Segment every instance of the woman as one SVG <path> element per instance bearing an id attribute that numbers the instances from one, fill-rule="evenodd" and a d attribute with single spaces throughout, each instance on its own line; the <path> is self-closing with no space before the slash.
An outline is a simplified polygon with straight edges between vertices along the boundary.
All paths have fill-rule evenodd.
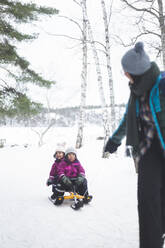
<path id="1" fill-rule="evenodd" d="M 122 66 L 126 76 L 129 80 L 130 92 L 130 96 L 125 114 L 118 128 L 109 139 L 105 147 L 105 151 L 111 153 L 115 152 L 120 144 L 122 139 L 126 136 L 126 145 L 132 147 L 134 161 L 136 166 L 138 169 L 138 203 L 139 225 L 140 248 L 163 248 L 163 236 L 165 232 L 165 73 L 161 73 L 156 63 L 150 61 L 149 56 L 144 52 L 143 42 L 138 42 L 133 49 L 128 50 L 121 60 Z"/>

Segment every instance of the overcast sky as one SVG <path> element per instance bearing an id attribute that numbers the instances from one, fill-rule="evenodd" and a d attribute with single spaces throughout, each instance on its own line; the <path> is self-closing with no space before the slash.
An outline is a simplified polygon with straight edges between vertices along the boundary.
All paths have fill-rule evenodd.
<path id="1" fill-rule="evenodd" d="M 28 31 L 32 29 L 36 32 L 40 32 L 39 38 L 30 44 L 24 44 L 21 48 L 21 53 L 31 61 L 33 68 L 42 73 L 46 78 L 56 80 L 57 84 L 49 90 L 44 90 L 37 87 L 31 87 L 31 91 L 30 93 L 33 99 L 41 101 L 45 104 L 47 98 L 52 107 L 74 106 L 80 104 L 81 66 L 82 61 L 81 56 L 81 47 L 77 41 L 70 40 L 66 38 L 54 36 L 47 33 L 58 34 L 66 34 L 78 38 L 80 37 L 80 33 L 77 27 L 63 18 L 56 16 L 53 17 L 44 19 L 29 29 Z M 111 54 L 112 59 L 111 59 L 114 83 L 115 97 L 116 102 L 119 103 L 127 102 L 129 91 L 127 81 L 122 72 L 120 61 L 123 54 L 129 48 L 124 48 L 112 41 Z M 77 21 L 81 21 L 81 9 L 71 0 L 55 0 L 57 1 L 49 0 L 32 0 L 37 4 L 45 5 L 57 8 L 60 12 L 60 15 L 64 15 L 72 18 L 76 18 Z M 99 0 L 90 0 L 88 5 L 89 15 L 92 25 L 94 31 L 95 39 L 102 40 L 104 31 L 102 19 L 102 14 Z M 94 63 L 91 52 L 90 55 L 88 70 L 88 83 L 87 104 L 95 105 L 100 104 L 100 101 Z M 125 18 L 121 20 L 119 18 L 119 14 L 114 13 L 112 20 L 113 25 L 111 27 L 113 32 L 119 33 L 123 38 L 126 37 L 126 32 L 129 19 Z M 106 99 L 108 103 L 109 92 L 106 86 L 107 82 L 105 66 L 102 66 Z M 129 26 L 128 35 L 130 36 L 134 27 Z M 102 59 L 101 61 L 102 65 L 104 62 Z M 119 0 L 116 2 L 119 4 Z"/>

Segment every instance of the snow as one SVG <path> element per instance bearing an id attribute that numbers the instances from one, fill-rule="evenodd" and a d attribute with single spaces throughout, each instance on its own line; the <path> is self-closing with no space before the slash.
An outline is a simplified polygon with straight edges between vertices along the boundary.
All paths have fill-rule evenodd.
<path id="1" fill-rule="evenodd" d="M 0 248 L 78 248 L 127 248 L 138 247 L 138 230 L 137 207 L 136 193 L 137 177 L 132 160 L 124 157 L 124 146 L 121 147 L 116 155 L 111 155 L 109 159 L 101 159 L 102 141 L 95 139 L 102 134 L 102 128 L 91 126 L 85 128 L 85 137 L 84 146 L 78 152 L 78 157 L 85 169 L 88 181 L 89 193 L 93 195 L 93 200 L 89 205 L 85 205 L 82 209 L 75 211 L 70 207 L 71 201 L 66 201 L 60 206 L 55 206 L 47 199 L 51 194 L 51 187 L 46 187 L 46 183 L 53 160 L 53 153 L 58 142 L 67 141 L 68 145 L 74 145 L 76 137 L 77 127 L 67 128 L 52 128 L 45 138 L 45 143 L 41 148 L 37 147 L 37 135 L 29 128 L 0 128 L 0 137 L 6 138 L 6 146 L 0 149 L 0 193 L 1 197 L 0 210 L 0 222 L 1 226 L 0 239 Z M 31 144 L 26 148 L 24 146 L 25 143 Z M 11 147 L 13 143 L 19 146 Z"/>

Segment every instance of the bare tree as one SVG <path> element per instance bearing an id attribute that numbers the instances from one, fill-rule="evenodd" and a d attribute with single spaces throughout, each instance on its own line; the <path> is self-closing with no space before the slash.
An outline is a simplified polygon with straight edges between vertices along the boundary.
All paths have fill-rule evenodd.
<path id="1" fill-rule="evenodd" d="M 44 142 L 43 139 L 45 135 L 48 131 L 52 127 L 54 126 L 56 121 L 54 120 L 56 119 L 51 119 L 50 123 L 48 125 L 44 130 L 40 131 L 36 130 L 33 128 L 31 128 L 32 130 L 33 131 L 37 134 L 39 138 L 38 145 L 39 147 L 43 146 Z"/>
<path id="2" fill-rule="evenodd" d="M 86 96 L 87 80 L 87 21 L 84 14 L 84 11 L 82 11 L 83 18 L 83 22 L 82 39 L 82 49 L 83 55 L 82 64 L 81 81 L 81 96 L 80 111 L 80 115 L 78 127 L 78 131 L 76 143 L 76 148 L 80 148 L 82 147 L 83 137 L 84 124 L 85 114 Z M 86 0 L 83 0 L 85 4 L 86 6 Z"/>
<path id="3" fill-rule="evenodd" d="M 110 20 L 110 17 L 108 21 L 107 9 L 106 11 L 105 1 L 104 0 L 100 0 L 101 2 L 102 9 L 103 15 L 104 24 L 105 34 L 105 50 L 107 66 L 108 78 L 109 89 L 110 95 L 110 109 L 111 113 L 110 117 L 111 123 L 111 131 L 113 132 L 115 129 L 116 116 L 115 115 L 115 103 L 114 96 L 113 79 L 112 75 L 111 60 L 110 42 L 109 24 Z M 110 14 L 111 16 L 111 11 L 112 7 L 110 10 Z"/>
<path id="4" fill-rule="evenodd" d="M 87 24 L 88 30 L 88 34 L 90 42 L 92 48 L 93 56 L 95 62 L 97 77 L 97 79 L 99 87 L 99 92 L 102 105 L 103 109 L 103 121 L 105 137 L 104 140 L 104 145 L 110 134 L 109 121 L 108 115 L 109 116 L 106 102 L 104 92 L 103 85 L 103 81 L 100 64 L 98 53 L 95 43 L 95 42 L 91 25 L 88 17 L 87 10 L 86 1 L 81 1 L 81 4 L 83 11 Z M 103 157 L 106 157 L 106 153 L 104 151 L 104 146 L 103 148 Z"/>
<path id="5" fill-rule="evenodd" d="M 87 79 L 87 44 L 88 42 L 91 46 L 95 63 L 97 78 L 99 89 L 99 93 L 103 109 L 103 115 L 102 113 L 103 122 L 105 137 L 104 142 L 104 146 L 106 142 L 110 135 L 110 120 L 111 119 L 112 132 L 115 128 L 115 119 L 114 96 L 113 86 L 112 73 L 111 65 L 110 50 L 110 41 L 109 30 L 108 25 L 109 21 L 107 17 L 107 14 L 104 1 L 101 2 L 103 11 L 103 15 L 105 30 L 105 45 L 98 41 L 94 40 L 92 28 L 88 17 L 87 12 L 86 0 L 71 0 L 81 7 L 82 11 L 83 20 L 82 25 L 82 29 L 80 24 L 76 20 L 69 17 L 63 16 L 58 16 L 66 19 L 71 22 L 77 25 L 77 26 L 81 32 L 81 38 L 71 37 L 73 36 L 62 34 L 50 34 L 52 35 L 65 37 L 69 39 L 79 41 L 81 42 L 83 54 L 81 78 L 81 94 L 80 113 L 80 117 L 78 127 L 78 133 L 76 143 L 76 148 L 80 148 L 82 146 L 83 138 L 83 134 L 85 114 L 86 97 Z M 109 89 L 110 95 L 110 104 L 107 104 L 105 98 L 103 86 L 103 80 L 101 70 L 101 64 L 99 59 L 99 55 L 98 53 L 99 49 L 97 49 L 96 44 L 103 46 L 103 51 L 106 56 L 108 76 Z M 110 105 L 111 117 L 110 119 L 109 117 L 109 107 Z M 103 151 L 103 158 L 105 155 Z"/>
<path id="6" fill-rule="evenodd" d="M 77 41 L 80 43 L 78 45 L 82 47 L 82 62 L 81 81 L 81 92 L 80 109 L 78 127 L 78 131 L 76 143 L 76 148 L 78 148 L 82 147 L 83 139 L 83 135 L 85 116 L 86 94 L 87 82 L 87 42 L 90 42 L 88 41 L 87 40 L 87 24 L 83 11 L 82 12 L 82 26 L 74 17 L 74 19 L 70 17 L 58 15 L 59 18 L 63 18 L 70 22 L 71 23 L 77 26 L 80 32 L 80 38 L 74 37 L 70 35 L 62 34 L 57 34 L 49 33 L 44 30 L 47 34 L 55 36 L 63 37 L 72 40 Z M 81 5 L 79 1 L 73 0 L 71 0 L 75 3 L 81 8 Z M 86 0 L 82 0 L 85 1 L 86 3 Z"/>
<path id="7" fill-rule="evenodd" d="M 151 46 L 155 48 L 157 51 L 157 56 L 161 55 L 164 68 L 165 70 L 165 12 L 163 4 L 163 0 L 149 0 L 151 1 L 146 0 L 140 1 L 141 0 L 136 1 L 128 0 L 120 0 L 124 3 L 138 14 L 138 18 L 136 22 L 136 26 L 137 25 L 139 30 L 139 34 L 135 37 L 131 39 L 134 44 L 138 38 L 143 36 L 150 35 L 151 35 L 157 38 L 158 42 L 158 44 L 154 44 L 152 39 L 151 43 L 150 41 Z"/>

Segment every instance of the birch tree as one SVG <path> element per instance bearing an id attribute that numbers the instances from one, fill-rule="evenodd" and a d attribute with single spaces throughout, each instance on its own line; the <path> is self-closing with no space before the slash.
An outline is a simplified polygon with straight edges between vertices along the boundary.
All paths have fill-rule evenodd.
<path id="1" fill-rule="evenodd" d="M 81 81 L 81 95 L 80 112 L 80 117 L 78 127 L 78 131 L 76 143 L 76 148 L 80 148 L 82 147 L 83 137 L 84 124 L 85 114 L 86 96 L 87 80 L 87 21 L 85 17 L 84 11 L 82 11 L 83 18 L 83 22 L 82 39 L 82 51 L 83 55 L 82 64 Z M 86 5 L 86 0 L 83 0 L 85 5 Z"/>
<path id="2" fill-rule="evenodd" d="M 159 16 L 158 21 L 159 19 L 160 30 L 161 36 L 160 34 L 161 42 L 161 49 L 163 61 L 164 71 L 165 69 L 165 11 L 163 6 L 163 2 L 162 0 L 158 0 Z"/>
<path id="3" fill-rule="evenodd" d="M 105 98 L 103 87 L 103 81 L 100 64 L 98 53 L 94 39 L 92 28 L 89 20 L 87 12 L 86 1 L 81 1 L 82 11 L 83 9 L 83 14 L 85 17 L 87 23 L 88 31 L 88 35 L 90 42 L 92 48 L 93 56 L 95 62 L 97 77 L 97 79 L 99 87 L 99 92 L 102 105 L 103 109 L 103 117 L 104 135 L 104 146 L 105 146 L 106 141 L 108 138 L 110 134 L 109 123 L 109 118 L 106 101 Z M 103 148 L 103 156 L 105 159 L 106 155 L 104 152 L 104 147 Z"/>
<path id="4" fill-rule="evenodd" d="M 111 62 L 111 58 L 110 53 L 111 55 L 110 46 L 110 37 L 109 28 L 109 24 L 106 7 L 105 5 L 105 1 L 104 0 L 100 0 L 101 2 L 102 9 L 103 15 L 104 24 L 105 34 L 105 50 L 107 66 L 108 78 L 109 89 L 110 97 L 110 110 L 111 116 L 110 114 L 111 127 L 111 131 L 114 132 L 115 130 L 115 123 L 116 119 L 115 114 L 115 104 L 114 95 L 113 80 L 112 73 Z"/>
<path id="5" fill-rule="evenodd" d="M 82 147 L 83 141 L 83 134 L 85 118 L 85 112 L 86 98 L 87 78 L 87 42 L 90 42 L 88 41 L 87 40 L 87 22 L 84 15 L 84 13 L 82 10 L 82 25 L 74 18 L 70 18 L 72 17 L 58 15 L 59 18 L 63 18 L 70 22 L 71 23 L 77 26 L 81 34 L 80 38 L 74 37 L 71 35 L 61 34 L 57 34 L 49 33 L 45 31 L 47 34 L 55 36 L 63 37 L 71 40 L 78 41 L 80 45 L 82 48 L 82 62 L 81 81 L 81 92 L 80 109 L 78 127 L 78 132 L 76 142 L 76 148 L 78 148 Z M 79 1 L 75 0 L 72 1 L 75 3 L 81 8 L 81 4 Z M 86 0 L 82 0 L 85 2 L 86 2 Z"/>
<path id="6" fill-rule="evenodd" d="M 138 19 L 136 22 L 137 27 L 138 25 L 139 32 L 137 36 L 131 39 L 134 44 L 138 38 L 144 36 L 149 35 L 155 37 L 158 42 L 157 41 L 156 45 L 152 38 L 150 44 L 153 48 L 157 50 L 157 55 L 161 55 L 163 66 L 165 70 L 165 10 L 163 4 L 163 0 L 147 0 L 139 1 L 141 0 L 136 1 L 126 0 L 120 0 L 127 6 L 134 11 L 140 15 L 138 15 Z"/>

